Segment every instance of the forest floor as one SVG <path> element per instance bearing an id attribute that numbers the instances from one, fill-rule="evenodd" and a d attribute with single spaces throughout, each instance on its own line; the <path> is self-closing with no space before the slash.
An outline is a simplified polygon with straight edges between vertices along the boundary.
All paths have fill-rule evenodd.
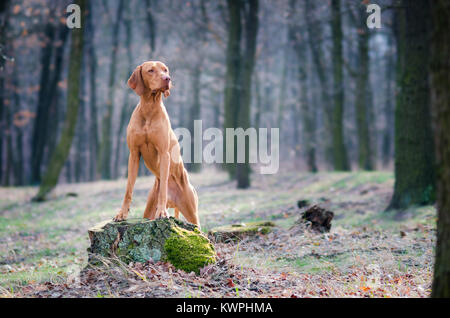
<path id="1" fill-rule="evenodd" d="M 165 263 L 119 264 L 101 268 L 85 268 L 89 243 L 87 229 L 103 220 L 112 218 L 120 207 L 126 183 L 125 179 L 58 186 L 49 201 L 41 203 L 29 202 L 38 189 L 32 187 L 0 188 L 0 297 L 428 297 L 430 293 L 434 258 L 436 212 L 433 206 L 418 207 L 399 212 L 383 212 L 391 197 L 394 180 L 391 172 L 318 173 L 314 174 L 283 172 L 274 175 L 253 175 L 252 186 L 249 190 L 235 190 L 235 183 L 228 181 L 226 173 L 208 170 L 190 177 L 199 195 L 199 213 L 203 231 L 219 225 L 268 219 L 276 223 L 277 229 L 268 235 L 232 244 L 217 243 L 218 260 L 216 264 L 203 269 L 199 275 L 184 273 Z M 300 233 L 290 229 L 301 214 L 295 202 L 306 199 L 334 212 L 331 232 L 326 234 Z M 136 184 L 130 217 L 142 216 L 148 191 L 153 182 L 152 177 L 141 177 Z"/>

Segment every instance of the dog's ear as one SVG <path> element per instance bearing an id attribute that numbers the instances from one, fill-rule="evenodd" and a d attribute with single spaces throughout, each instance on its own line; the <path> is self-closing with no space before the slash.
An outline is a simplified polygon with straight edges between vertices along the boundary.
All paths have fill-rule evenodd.
<path id="1" fill-rule="evenodd" d="M 145 88 L 144 82 L 142 76 L 142 65 L 139 65 L 134 71 L 128 80 L 128 86 L 133 89 L 136 93 L 136 94 L 140 96 L 144 94 Z"/>

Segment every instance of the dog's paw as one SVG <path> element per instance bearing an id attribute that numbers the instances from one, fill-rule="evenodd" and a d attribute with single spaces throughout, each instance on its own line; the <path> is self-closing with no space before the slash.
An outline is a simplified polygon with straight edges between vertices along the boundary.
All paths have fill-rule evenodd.
<path id="1" fill-rule="evenodd" d="M 126 220 L 126 216 L 125 218 L 122 213 L 118 213 L 114 218 L 113 216 L 113 221 L 118 222 L 120 222 Z"/>
<path id="2" fill-rule="evenodd" d="M 166 209 L 157 209 L 155 216 L 156 219 L 161 218 L 167 218 L 169 217 L 168 213 Z"/>
<path id="3" fill-rule="evenodd" d="M 129 208 L 128 210 L 122 208 L 118 213 L 113 219 L 115 222 L 125 221 L 127 218 L 129 212 Z"/>

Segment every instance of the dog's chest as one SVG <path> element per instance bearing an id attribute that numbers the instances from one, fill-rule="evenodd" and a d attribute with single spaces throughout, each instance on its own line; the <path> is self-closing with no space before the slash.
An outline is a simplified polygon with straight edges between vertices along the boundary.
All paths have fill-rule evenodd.
<path id="1" fill-rule="evenodd" d="M 152 143 L 153 136 L 154 136 L 158 129 L 157 129 L 154 124 L 153 126 L 150 121 L 146 121 L 139 127 L 137 127 L 131 131 L 130 132 L 131 136 L 130 136 L 133 140 L 135 145 L 139 146 Z"/>

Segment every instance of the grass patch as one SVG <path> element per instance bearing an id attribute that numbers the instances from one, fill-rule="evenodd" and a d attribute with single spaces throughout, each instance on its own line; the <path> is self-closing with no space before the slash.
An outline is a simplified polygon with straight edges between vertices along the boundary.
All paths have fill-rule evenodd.
<path id="1" fill-rule="evenodd" d="M 345 272 L 354 266 L 362 267 L 375 262 L 385 264 L 385 270 L 393 275 L 399 273 L 417 273 L 427 283 L 432 261 L 436 215 L 434 206 L 416 207 L 403 211 L 401 218 L 395 213 L 383 212 L 390 200 L 394 180 L 391 172 L 320 172 L 315 174 L 283 172 L 273 175 L 252 174 L 252 188 L 243 191 L 235 189 L 235 183 L 229 181 L 226 172 L 207 170 L 198 174 L 191 174 L 190 178 L 199 195 L 199 214 L 203 232 L 218 226 L 240 222 L 245 223 L 271 219 L 285 233 L 301 215 L 295 207 L 297 200 L 306 199 L 336 213 L 331 234 L 336 236 L 330 240 L 330 236 L 296 237 L 279 242 L 275 246 L 262 239 L 254 246 L 240 246 L 235 252 L 233 263 L 237 266 L 322 275 L 326 273 Z M 126 180 L 104 181 L 58 186 L 50 201 L 32 204 L 30 200 L 37 187 L 0 188 L 0 287 L 7 290 L 13 289 L 37 282 L 64 279 L 70 266 L 80 266 L 87 260 L 86 250 L 89 244 L 87 229 L 99 222 L 113 217 L 119 209 L 125 188 Z M 137 178 L 130 217 L 142 217 L 149 189 L 153 184 L 153 177 Z M 66 197 L 67 192 L 76 192 L 78 197 Z M 321 257 L 310 255 L 314 249 Z M 400 235 L 400 231 L 407 233 L 403 239 Z"/>

